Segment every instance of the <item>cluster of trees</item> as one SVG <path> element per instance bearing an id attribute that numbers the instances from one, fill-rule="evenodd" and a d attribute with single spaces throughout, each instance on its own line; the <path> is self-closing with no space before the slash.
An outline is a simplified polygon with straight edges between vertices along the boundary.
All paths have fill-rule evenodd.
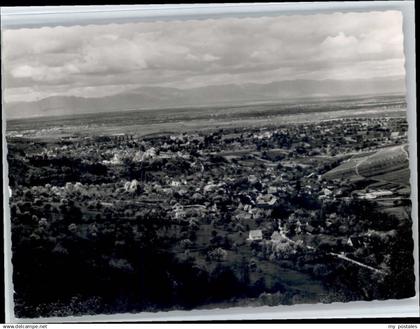
<path id="1" fill-rule="evenodd" d="M 36 186 L 48 184 L 58 186 L 62 186 L 67 182 L 73 182 L 78 181 L 84 183 L 99 183 L 110 182 L 107 167 L 99 163 L 93 163 L 89 164 L 81 161 L 76 154 L 74 158 L 63 156 L 48 160 L 38 157 L 29 157 L 27 162 L 23 157 L 17 157 L 14 153 L 8 152 L 8 159 L 9 167 L 14 169 L 9 176 L 9 184 L 12 188 L 20 186 Z"/>
<path id="2" fill-rule="evenodd" d="M 61 211 L 70 213 L 56 222 L 33 216 L 25 223 L 13 225 L 13 253 L 14 279 L 16 298 L 16 315 L 23 317 L 33 317 L 42 316 L 165 310 L 176 308 L 191 309 L 199 305 L 249 297 L 258 297 L 266 288 L 262 282 L 255 285 L 250 284 L 245 261 L 241 270 L 234 269 L 228 264 L 221 262 L 214 269 L 198 267 L 192 259 L 181 261 L 171 253 L 171 248 L 167 248 L 165 238 L 157 236 L 156 221 L 139 218 L 133 223 L 126 223 L 116 218 L 102 224 L 100 218 L 88 226 L 76 221 L 77 212 L 71 204 Z M 213 262 L 219 262 L 224 260 L 226 252 L 219 247 L 208 253 Z M 89 231 L 89 238 L 85 237 L 80 233 L 83 227 Z M 96 225 L 98 229 L 93 230 L 91 225 Z M 62 227 L 57 230 L 53 229 L 57 225 Z"/>
<path id="3" fill-rule="evenodd" d="M 318 220 L 313 218 L 317 223 L 312 222 L 317 229 L 321 228 L 332 237 L 340 237 L 343 233 L 346 238 L 329 241 L 314 238 L 311 244 L 316 247 L 312 251 L 295 248 L 295 253 L 288 254 L 289 262 L 285 263 L 294 268 L 306 272 L 323 279 L 326 283 L 334 287 L 339 287 L 349 300 L 365 299 L 370 300 L 374 299 L 405 298 L 413 296 L 415 279 L 412 271 L 414 262 L 412 253 L 413 243 L 410 218 L 399 218 L 394 215 L 382 211 L 374 201 L 363 200 L 354 198 L 347 202 L 340 200 L 323 204 L 318 213 Z M 333 252 L 338 253 L 344 250 L 348 257 L 382 271 L 382 273 L 359 266 L 350 262 L 337 259 L 328 253 Z M 350 233 L 354 236 L 360 236 L 360 244 L 352 246 L 347 245 L 347 237 Z M 336 222 L 332 224 L 327 229 L 325 218 L 330 213 L 337 214 Z M 341 232 L 341 227 L 351 227 L 351 232 Z"/>

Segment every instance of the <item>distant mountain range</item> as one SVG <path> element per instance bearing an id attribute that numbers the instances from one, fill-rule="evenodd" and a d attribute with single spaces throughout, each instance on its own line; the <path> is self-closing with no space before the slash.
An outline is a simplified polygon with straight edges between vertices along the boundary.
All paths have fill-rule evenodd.
<path id="1" fill-rule="evenodd" d="M 151 108 L 160 108 L 220 105 L 227 104 L 243 104 L 264 101 L 283 101 L 289 99 L 297 99 L 307 97 L 332 97 L 366 95 L 382 95 L 399 93 L 403 94 L 405 90 L 405 83 L 403 77 L 394 79 L 354 80 L 344 81 L 340 80 L 296 80 L 276 82 L 265 84 L 248 83 L 240 85 L 233 84 L 186 89 L 159 87 L 144 87 L 125 93 L 99 98 L 88 98 L 69 96 L 55 96 L 32 102 L 14 102 L 5 104 L 6 116 L 9 119 L 75 114 L 109 112 L 121 110 L 131 110 Z"/>

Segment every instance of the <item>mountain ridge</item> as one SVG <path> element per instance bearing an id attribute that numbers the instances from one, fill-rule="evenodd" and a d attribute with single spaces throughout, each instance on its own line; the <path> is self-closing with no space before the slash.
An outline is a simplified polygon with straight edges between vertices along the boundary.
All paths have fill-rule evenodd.
<path id="1" fill-rule="evenodd" d="M 337 97 L 369 95 L 379 95 L 401 93 L 405 93 L 404 78 L 397 78 L 384 80 L 380 79 L 342 81 L 329 79 L 325 80 L 292 80 L 278 81 L 265 84 L 250 83 L 240 84 L 229 84 L 185 89 L 169 87 L 157 87 L 149 86 L 137 88 L 124 93 L 102 97 L 53 96 L 32 102 L 23 102 L 5 103 L 6 117 L 12 119 L 90 113 L 112 112 L 122 110 L 137 110 L 155 108 L 164 108 L 188 106 L 209 106 L 226 103 L 245 103 L 267 101 L 283 101 L 289 99 L 296 99 L 312 97 Z"/>

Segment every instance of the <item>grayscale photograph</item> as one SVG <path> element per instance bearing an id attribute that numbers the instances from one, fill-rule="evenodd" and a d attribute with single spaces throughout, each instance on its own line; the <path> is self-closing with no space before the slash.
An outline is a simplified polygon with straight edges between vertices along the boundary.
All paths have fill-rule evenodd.
<path id="1" fill-rule="evenodd" d="M 306 304 L 323 304 L 407 299 L 416 295 L 412 205 L 410 180 L 406 74 L 404 50 L 403 16 L 399 10 L 207 17 L 203 16 L 166 19 L 111 20 L 57 23 L 47 20 L 29 25 L 2 26 L 2 83 L 6 154 L 14 314 L 18 319 L 218 309 Z"/>

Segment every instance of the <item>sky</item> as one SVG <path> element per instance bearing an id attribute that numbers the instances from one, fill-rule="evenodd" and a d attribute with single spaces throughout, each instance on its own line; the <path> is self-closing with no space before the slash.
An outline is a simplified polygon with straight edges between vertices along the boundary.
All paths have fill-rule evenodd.
<path id="1" fill-rule="evenodd" d="M 191 20 L 152 21 L 93 25 L 49 26 L 26 28 L 2 29 L 4 98 L 6 103 L 35 101 L 53 96 L 73 96 L 91 98 L 127 93 L 142 87 L 172 87 L 181 89 L 232 84 L 265 83 L 300 79 L 319 80 L 331 79 L 335 80 L 380 79 L 384 80 L 405 77 L 404 65 L 402 15 L 397 11 L 367 12 L 237 18 L 233 17 Z"/>

